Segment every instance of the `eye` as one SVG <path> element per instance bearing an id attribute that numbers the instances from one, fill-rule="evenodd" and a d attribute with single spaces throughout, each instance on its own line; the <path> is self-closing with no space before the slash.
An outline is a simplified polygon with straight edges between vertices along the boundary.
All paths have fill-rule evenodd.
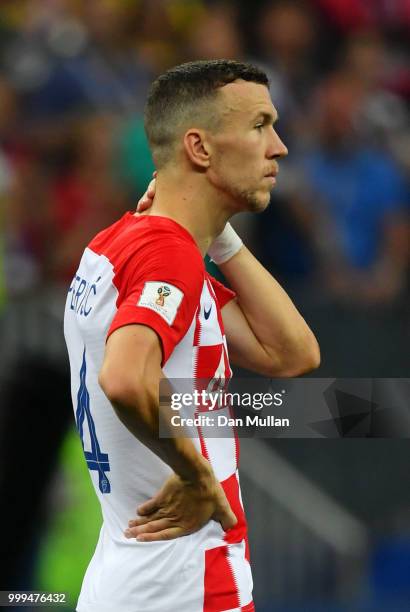
<path id="1" fill-rule="evenodd" d="M 264 124 L 262 123 L 258 124 L 255 127 L 255 129 L 261 130 L 264 126 Z"/>

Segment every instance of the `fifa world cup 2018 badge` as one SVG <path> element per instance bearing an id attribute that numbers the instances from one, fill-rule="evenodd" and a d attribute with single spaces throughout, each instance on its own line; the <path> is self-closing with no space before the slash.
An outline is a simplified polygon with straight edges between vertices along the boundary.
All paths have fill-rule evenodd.
<path id="1" fill-rule="evenodd" d="M 170 288 L 164 285 L 164 286 L 159 287 L 157 291 L 158 295 L 158 297 L 155 302 L 159 306 L 163 307 L 165 302 L 165 298 L 169 296 L 171 292 Z"/>

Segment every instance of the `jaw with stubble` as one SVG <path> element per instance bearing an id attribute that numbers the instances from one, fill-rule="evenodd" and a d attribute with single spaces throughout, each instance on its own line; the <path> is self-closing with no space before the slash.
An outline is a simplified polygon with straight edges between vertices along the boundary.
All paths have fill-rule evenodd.
<path id="1" fill-rule="evenodd" d="M 268 206 L 270 202 L 270 198 L 271 194 L 269 190 L 251 189 L 237 187 L 232 190 L 232 195 L 239 212 L 250 212 L 259 213 L 264 211 Z"/>
<path id="2" fill-rule="evenodd" d="M 215 190 L 215 196 L 218 203 L 225 202 L 225 207 L 231 211 L 231 215 L 241 212 L 262 212 L 266 209 L 270 202 L 271 190 L 263 185 L 255 185 L 255 187 L 248 187 L 254 181 L 243 180 L 243 177 L 237 177 L 227 176 L 228 173 L 218 173 L 216 180 L 212 180 L 212 185 Z"/>

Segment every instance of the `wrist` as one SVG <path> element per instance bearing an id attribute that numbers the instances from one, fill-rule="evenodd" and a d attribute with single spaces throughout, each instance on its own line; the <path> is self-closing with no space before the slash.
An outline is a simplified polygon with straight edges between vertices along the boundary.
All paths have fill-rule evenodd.
<path id="1" fill-rule="evenodd" d="M 182 481 L 186 483 L 196 484 L 210 481 L 214 476 L 212 467 L 208 460 L 203 456 L 193 443 L 193 440 L 187 437 L 177 436 L 161 440 L 162 458 Z"/>
<path id="2" fill-rule="evenodd" d="M 213 481 L 214 475 L 211 465 L 203 456 L 199 454 L 187 464 L 185 464 L 183 470 L 179 470 L 180 479 L 186 482 L 205 489 L 209 487 Z"/>
<path id="3" fill-rule="evenodd" d="M 240 249 L 244 245 L 240 237 L 228 222 L 219 237 L 218 235 L 208 250 L 208 254 L 212 261 L 218 265 L 224 263 L 233 257 Z"/>
<path id="4" fill-rule="evenodd" d="M 200 496 L 204 499 L 212 498 L 215 492 L 216 480 L 215 475 L 211 466 L 208 461 L 204 458 L 204 464 L 199 468 L 194 477 L 187 481 L 186 481 L 188 485 L 194 488 Z"/>

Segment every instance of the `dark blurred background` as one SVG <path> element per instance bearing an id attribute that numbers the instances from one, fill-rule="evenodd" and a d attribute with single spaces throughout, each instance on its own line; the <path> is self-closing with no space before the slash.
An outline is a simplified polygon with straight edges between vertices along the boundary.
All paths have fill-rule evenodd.
<path id="1" fill-rule="evenodd" d="M 88 239 L 136 205 L 154 170 L 143 129 L 143 108 L 149 82 L 168 67 L 189 60 L 221 57 L 250 60 L 264 68 L 270 76 L 272 98 L 280 117 L 278 131 L 289 149 L 269 209 L 259 216 L 242 215 L 234 222 L 247 244 L 286 288 L 317 335 L 322 351 L 322 364 L 315 377 L 401 378 L 409 375 L 408 307 L 410 130 L 409 125 L 410 75 L 407 46 L 410 30 L 409 0 L 280 0 L 276 1 L 132 0 L 0 0 L 0 523 L 2 527 L 0 590 L 41 589 L 70 592 L 72 611 L 84 571 L 93 550 L 101 520 L 74 428 L 62 320 L 66 290 Z M 248 453 L 242 484 L 250 522 L 257 611 L 410 610 L 410 453 L 408 440 L 362 440 L 275 440 Z"/>

